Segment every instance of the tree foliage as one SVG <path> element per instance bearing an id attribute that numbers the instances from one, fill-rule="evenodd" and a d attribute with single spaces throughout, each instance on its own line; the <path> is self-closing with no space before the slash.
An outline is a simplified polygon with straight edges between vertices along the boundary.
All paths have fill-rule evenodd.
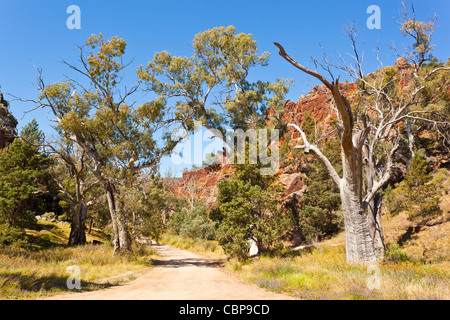
<path id="1" fill-rule="evenodd" d="M 313 159 L 304 172 L 306 176 L 305 182 L 308 187 L 307 191 L 302 197 L 299 204 L 298 218 L 300 230 L 304 240 L 308 242 L 320 240 L 324 237 L 333 235 L 340 231 L 343 226 L 343 220 L 342 213 L 340 209 L 340 197 L 339 190 L 330 177 L 325 167 L 317 159 Z M 340 159 L 339 148 L 337 148 L 338 141 L 335 139 L 324 142 L 324 152 L 335 166 L 339 166 Z"/>
<path id="2" fill-rule="evenodd" d="M 40 72 L 39 79 L 39 105 L 50 109 L 55 117 L 56 127 L 62 138 L 72 141 L 82 148 L 89 159 L 92 172 L 105 191 L 113 224 L 115 251 L 131 251 L 131 241 L 128 228 L 129 211 L 123 206 L 118 206 L 120 197 L 120 187 L 132 185 L 137 174 L 143 169 L 154 170 L 162 156 L 174 148 L 169 135 L 162 134 L 162 139 L 156 140 L 154 134 L 164 126 L 162 119 L 164 112 L 160 106 L 152 103 L 135 107 L 135 102 L 128 103 L 129 98 L 139 89 L 137 84 L 129 89 L 121 83 L 123 79 L 123 71 L 128 65 L 123 61 L 126 45 L 125 41 L 117 37 L 106 39 L 100 34 L 91 36 L 80 50 L 80 67 L 66 63 L 83 80 L 71 79 L 63 83 L 45 85 Z M 89 85 L 82 85 L 86 80 Z"/>
<path id="3" fill-rule="evenodd" d="M 386 206 L 391 214 L 398 214 L 399 212 L 406 211 L 410 219 L 424 218 L 425 219 L 431 218 L 443 213 L 439 206 L 440 200 L 439 195 L 441 188 L 439 184 L 433 181 L 432 172 L 428 172 L 426 158 L 421 155 L 417 150 L 413 157 L 410 168 L 406 173 L 403 181 L 399 183 L 393 189 L 390 185 L 385 192 L 386 201 Z"/>
<path id="4" fill-rule="evenodd" d="M 169 221 L 169 227 L 178 234 L 184 237 L 204 239 L 211 240 L 215 239 L 216 223 L 210 219 L 206 206 L 202 203 L 198 203 L 191 207 L 187 207 L 179 208 L 175 211 L 173 213 Z"/>
<path id="5" fill-rule="evenodd" d="M 192 57 L 186 57 L 176 56 L 166 51 L 155 53 L 154 58 L 145 68 L 141 66 L 138 72 L 139 79 L 146 84 L 148 90 L 155 93 L 157 97 L 151 104 L 156 105 L 166 105 L 170 104 L 174 106 L 166 109 L 173 113 L 177 121 L 181 123 L 183 128 L 191 132 L 194 128 L 194 121 L 201 121 L 206 128 L 212 128 L 223 132 L 226 127 L 238 128 L 255 127 L 264 123 L 267 107 L 271 107 L 281 113 L 284 105 L 284 95 L 288 92 L 287 80 L 279 80 L 275 83 L 259 81 L 251 82 L 248 77 L 253 68 L 267 66 L 269 54 L 265 52 L 259 55 L 257 51 L 257 45 L 251 34 L 237 33 L 234 26 L 212 28 L 196 35 L 192 43 L 194 53 Z"/>
<path id="6" fill-rule="evenodd" d="M 238 165 L 232 179 L 219 182 L 219 191 L 217 199 L 217 207 L 211 214 L 211 218 L 218 223 L 216 238 L 226 253 L 244 259 L 249 256 L 250 238 L 256 243 L 260 252 L 275 250 L 279 250 L 283 247 L 282 238 L 292 223 L 290 213 L 283 213 L 280 200 L 283 190 L 278 186 L 270 183 L 271 178 L 261 176 L 257 165 Z"/>

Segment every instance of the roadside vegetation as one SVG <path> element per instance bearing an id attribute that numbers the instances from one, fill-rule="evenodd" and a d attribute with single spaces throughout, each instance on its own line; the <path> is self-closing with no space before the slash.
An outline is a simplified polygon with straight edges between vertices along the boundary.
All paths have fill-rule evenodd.
<path id="1" fill-rule="evenodd" d="M 224 252 L 222 248 L 216 240 L 210 240 L 204 239 L 183 237 L 170 232 L 168 232 L 163 235 L 161 239 L 161 243 L 165 244 L 181 249 L 191 251 L 197 253 L 203 254 L 221 259 L 226 259 L 227 257 Z"/>
<path id="2" fill-rule="evenodd" d="M 268 290 L 302 299 L 377 300 L 393 299 L 406 300 L 448 300 L 450 296 L 450 265 L 449 261 L 450 209 L 450 172 L 444 168 L 425 178 L 429 188 L 433 187 L 433 194 L 438 197 L 439 211 L 426 216 L 414 214 L 416 207 L 413 201 L 401 211 L 390 211 L 391 202 L 387 201 L 383 207 L 383 225 L 386 231 L 386 243 L 387 249 L 383 260 L 375 264 L 376 268 L 361 264 L 347 264 L 344 243 L 345 237 L 342 231 L 322 240 L 295 249 L 287 243 L 284 249 L 275 254 L 268 252 L 256 257 L 244 259 L 224 254 L 216 240 L 184 237 L 173 233 L 166 233 L 162 238 L 162 242 L 179 248 L 196 252 L 225 260 L 225 270 L 231 274 L 237 276 Z M 423 171 L 423 164 L 414 166 L 419 173 Z"/>
<path id="3" fill-rule="evenodd" d="M 228 267 L 241 277 L 271 291 L 288 294 L 301 299 L 319 299 L 323 300 L 332 299 L 346 300 L 387 299 L 420 299 L 449 299 L 450 295 L 449 288 L 449 265 L 448 261 L 425 263 L 410 259 L 401 249 L 394 245 L 387 251 L 388 255 L 398 261 L 387 261 L 378 263 L 380 284 L 379 288 L 370 289 L 369 281 L 374 281 L 374 275 L 366 265 L 351 265 L 346 263 L 344 246 L 335 247 L 323 247 L 311 249 L 294 257 L 284 258 L 262 257 L 249 263 L 242 263 L 236 260 L 230 261 Z"/>

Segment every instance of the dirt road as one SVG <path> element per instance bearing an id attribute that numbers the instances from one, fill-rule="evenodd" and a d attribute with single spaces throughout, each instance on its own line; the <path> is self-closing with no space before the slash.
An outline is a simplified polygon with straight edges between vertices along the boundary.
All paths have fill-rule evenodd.
<path id="1" fill-rule="evenodd" d="M 198 300 L 202 299 L 213 300 L 269 300 L 292 299 L 287 296 L 270 292 L 252 284 L 247 284 L 242 280 L 223 272 L 219 260 L 209 259 L 193 253 L 164 245 L 153 245 L 160 257 L 152 262 L 154 266 L 150 271 L 138 278 L 128 283 L 101 290 L 83 293 L 74 293 L 55 296 L 51 299 L 102 300 Z"/>

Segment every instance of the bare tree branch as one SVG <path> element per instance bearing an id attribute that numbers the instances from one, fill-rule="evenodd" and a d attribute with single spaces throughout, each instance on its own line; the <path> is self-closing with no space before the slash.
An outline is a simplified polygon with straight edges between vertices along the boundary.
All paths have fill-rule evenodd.
<path id="1" fill-rule="evenodd" d="M 329 160 L 320 150 L 317 146 L 309 143 L 306 136 L 304 132 L 300 127 L 295 124 L 287 124 L 296 129 L 301 135 L 303 141 L 303 145 L 299 145 L 294 148 L 303 149 L 305 153 L 313 152 L 316 156 L 325 166 L 332 179 L 337 186 L 341 189 L 341 179 L 337 173 L 333 166 Z"/>

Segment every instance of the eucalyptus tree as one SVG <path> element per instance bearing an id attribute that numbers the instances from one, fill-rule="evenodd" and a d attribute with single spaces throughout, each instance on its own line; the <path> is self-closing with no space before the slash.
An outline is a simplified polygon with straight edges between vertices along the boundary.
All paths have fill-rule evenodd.
<path id="1" fill-rule="evenodd" d="M 343 212 L 346 241 L 346 253 L 348 262 L 370 262 L 382 258 L 384 251 L 384 239 L 379 207 L 382 189 L 393 175 L 402 137 L 401 129 L 406 121 L 419 120 L 445 127 L 448 135 L 449 122 L 444 117 L 443 113 L 448 102 L 441 92 L 448 92 L 450 63 L 426 63 L 430 58 L 432 47 L 430 41 L 435 22 L 425 23 L 416 21 L 414 17 L 404 16 L 401 27 L 402 32 L 413 36 L 415 41 L 407 57 L 410 61 L 414 58 L 417 63 L 411 63 L 412 67 L 403 69 L 383 66 L 380 60 L 380 69 L 368 75 L 363 72 L 361 57 L 356 47 L 356 33 L 354 29 L 350 30 L 349 35 L 352 44 L 354 63 L 348 63 L 341 57 L 343 64 L 339 66 L 331 64 L 326 58 L 321 62 L 313 59 L 315 65 L 323 68 L 323 73 L 307 68 L 292 58 L 279 43 L 274 43 L 279 49 L 279 55 L 299 70 L 319 80 L 325 87 L 330 97 L 338 119 L 336 127 L 340 141 L 343 174 L 339 175 L 330 161 L 318 147 L 308 139 L 300 125 L 295 123 L 288 124 L 301 133 L 300 144 L 295 147 L 303 149 L 305 153 L 312 152 L 325 166 L 329 174 L 339 189 Z M 339 84 L 339 77 L 334 77 L 333 68 L 346 73 L 355 80 L 358 85 L 356 93 L 345 92 L 345 85 Z"/>
<path id="2" fill-rule="evenodd" d="M 120 189 L 125 185 L 130 185 L 130 180 L 134 179 L 139 171 L 146 168 L 150 170 L 155 169 L 161 157 L 172 149 L 175 144 L 168 133 L 161 131 L 166 125 L 163 106 L 154 101 L 136 106 L 136 101 L 130 101 L 133 94 L 137 92 L 140 84 L 136 83 L 129 87 L 122 83 L 125 69 L 131 64 L 123 62 L 126 46 L 126 41 L 115 36 L 108 40 L 101 34 L 91 36 L 79 50 L 78 66 L 64 61 L 64 64 L 74 71 L 76 78 L 72 77 L 66 81 L 48 85 L 43 81 L 42 70 L 39 70 L 38 87 L 40 94 L 37 103 L 39 108 L 48 108 L 54 116 L 55 128 L 63 138 L 71 141 L 80 146 L 89 160 L 89 168 L 105 191 L 114 232 L 114 252 L 119 251 L 123 252 L 130 251 L 132 242 L 127 221 L 127 211 L 120 203 Z M 158 131 L 160 135 L 159 143 L 154 136 Z"/>
<path id="3" fill-rule="evenodd" d="M 153 60 L 149 62 L 146 67 L 141 66 L 138 71 L 138 76 L 145 85 L 147 90 L 156 94 L 155 104 L 165 105 L 168 112 L 172 113 L 182 129 L 189 132 L 195 129 L 195 120 L 199 122 L 227 144 L 224 133 L 227 128 L 238 129 L 256 128 L 266 125 L 267 115 L 267 108 L 272 108 L 274 117 L 280 120 L 284 105 L 284 98 L 289 89 L 288 85 L 289 81 L 278 79 L 274 82 L 264 81 L 251 81 L 251 71 L 258 67 L 266 67 L 269 62 L 269 52 L 258 54 L 257 44 L 252 35 L 243 33 L 238 34 L 234 26 L 212 28 L 196 35 L 192 43 L 193 53 L 192 57 L 182 56 L 176 56 L 166 51 L 155 53 Z"/>
<path id="4" fill-rule="evenodd" d="M 44 150 L 47 154 L 51 154 L 56 160 L 56 164 L 52 167 L 52 177 L 57 187 L 58 198 L 66 202 L 69 207 L 72 219 L 71 226 L 71 230 L 68 242 L 68 246 L 82 245 L 86 243 L 86 221 L 88 217 L 88 209 L 93 205 L 98 202 L 99 194 L 98 180 L 93 175 L 89 168 L 90 162 L 85 151 L 74 142 L 70 140 L 61 140 L 43 143 Z"/>

